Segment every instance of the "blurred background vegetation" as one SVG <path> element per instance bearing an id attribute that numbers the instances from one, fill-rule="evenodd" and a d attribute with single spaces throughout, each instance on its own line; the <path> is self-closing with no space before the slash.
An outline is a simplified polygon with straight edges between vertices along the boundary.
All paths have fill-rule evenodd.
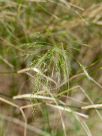
<path id="1" fill-rule="evenodd" d="M 94 109 L 85 108 L 86 105 L 101 104 L 102 102 L 102 31 L 102 0 L 0 0 L 0 136 L 41 136 L 92 136 L 102 136 L 102 107 Z M 38 97 L 33 99 L 26 99 L 14 100 L 14 95 L 31 94 Z M 26 128 L 24 127 L 26 122 Z"/>

